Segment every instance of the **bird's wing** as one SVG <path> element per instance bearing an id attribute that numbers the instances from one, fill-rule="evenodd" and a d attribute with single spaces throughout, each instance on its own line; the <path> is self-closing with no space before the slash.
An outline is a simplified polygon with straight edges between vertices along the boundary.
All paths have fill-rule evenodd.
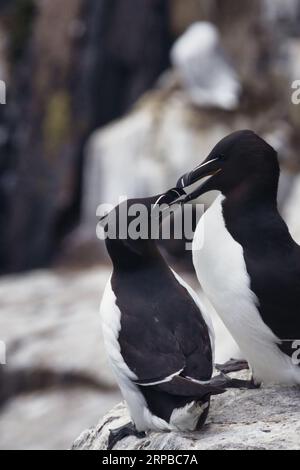
<path id="1" fill-rule="evenodd" d="M 282 341 L 287 342 L 292 339 L 296 340 L 300 339 L 300 251 L 292 250 L 284 250 L 279 246 L 263 258 L 251 257 L 246 258 L 248 271 L 251 279 L 251 288 L 258 300 L 258 309 L 263 320 L 271 329 L 276 336 Z"/>
<path id="2" fill-rule="evenodd" d="M 194 301 L 197 306 L 198 306 L 200 314 L 201 314 L 206 324 L 209 331 L 209 333 L 211 345 L 213 357 L 214 357 L 215 347 L 215 334 L 212 320 L 207 308 L 201 300 L 197 294 L 187 282 L 183 280 L 181 276 L 179 276 L 173 269 L 172 271 L 176 279 L 187 291 Z"/>
<path id="3" fill-rule="evenodd" d="M 136 382 L 142 385 L 148 385 L 160 383 L 170 379 L 183 371 L 186 365 L 186 360 L 174 335 L 159 322 L 157 323 L 154 318 L 150 316 L 142 319 L 132 315 L 127 315 L 123 313 L 123 317 L 121 323 L 121 328 L 118 340 L 120 345 L 122 357 L 131 371 L 135 374 L 137 378 Z"/>
<path id="4" fill-rule="evenodd" d="M 175 376 L 170 381 L 157 384 L 154 388 L 162 392 L 179 397 L 192 397 L 201 398 L 210 395 L 217 395 L 226 392 L 226 387 L 228 386 L 228 382 L 224 379 L 223 381 L 219 380 L 218 382 L 213 379 L 209 381 L 201 383 L 186 378 L 181 376 Z"/>
<path id="5" fill-rule="evenodd" d="M 251 211 L 251 215 L 243 218 L 242 224 L 239 217 L 227 217 L 226 208 L 224 213 L 226 225 L 234 239 L 243 246 L 243 254 L 246 265 L 251 291 L 256 295 L 255 305 L 263 322 L 272 330 L 267 333 L 270 341 L 278 343 L 286 354 L 291 356 L 295 353 L 294 342 L 300 338 L 300 248 L 291 237 L 288 227 L 279 214 L 277 210 L 266 211 L 265 205 L 261 205 L 261 207 Z M 248 333 L 255 332 L 255 324 Z"/>
<path id="6" fill-rule="evenodd" d="M 184 286 L 180 285 L 170 270 L 163 280 L 152 276 L 149 290 L 154 283 L 158 283 L 151 291 L 136 293 L 134 300 L 128 298 L 130 289 L 124 287 L 123 291 L 118 293 L 117 297 L 122 314 L 121 319 L 121 327 L 118 340 L 123 358 L 130 369 L 138 377 L 137 382 L 146 385 L 169 381 L 175 376 L 179 375 L 196 380 L 209 380 L 212 373 L 212 348 L 208 328 L 197 305 Z M 160 294 L 162 282 L 168 285 L 167 291 L 167 297 L 162 299 Z M 143 282 L 143 286 L 148 283 Z"/>
<path id="7" fill-rule="evenodd" d="M 121 347 L 122 356 L 130 369 L 137 377 L 135 383 L 140 386 L 153 389 L 179 397 L 195 397 L 199 398 L 214 394 L 220 394 L 226 391 L 227 382 L 215 383 L 209 379 L 204 381 L 200 381 L 192 377 L 185 375 L 190 362 L 197 360 L 205 363 L 205 358 L 194 352 L 189 358 L 184 355 L 176 338 L 165 328 L 153 327 L 150 322 L 146 322 L 142 329 L 138 322 L 133 322 L 131 326 L 127 325 L 134 333 L 135 337 L 140 339 L 129 342 L 123 339 L 126 334 L 120 335 L 119 340 Z M 153 347 L 152 336 L 153 334 L 155 338 L 155 346 Z M 190 371 L 190 375 L 197 375 Z"/>

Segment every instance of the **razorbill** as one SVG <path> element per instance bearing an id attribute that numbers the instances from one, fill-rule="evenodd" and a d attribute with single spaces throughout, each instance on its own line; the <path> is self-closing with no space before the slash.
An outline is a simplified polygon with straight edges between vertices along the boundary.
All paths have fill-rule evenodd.
<path id="1" fill-rule="evenodd" d="M 128 406 L 133 423 L 111 431 L 107 448 L 112 448 L 119 439 L 132 434 L 140 436 L 142 432 L 150 430 L 163 431 L 179 430 L 184 431 L 192 431 L 200 428 L 204 423 L 208 414 L 211 395 L 223 393 L 226 387 L 243 387 L 247 382 L 227 378 L 222 375 L 212 378 L 214 341 L 212 326 L 194 291 L 173 271 L 169 268 L 160 253 L 153 238 L 149 223 L 154 216 L 155 209 L 164 207 L 178 197 L 178 190 L 170 190 L 168 193 L 150 198 L 125 201 L 114 209 L 101 223 L 107 227 L 106 246 L 113 265 L 113 273 L 107 284 L 103 297 L 100 310 L 102 319 L 104 341 L 108 357 L 123 396 Z M 146 237 L 130 237 L 129 228 L 134 221 L 131 210 L 137 202 L 147 208 L 146 220 L 142 222 L 147 228 Z M 119 236 L 123 203 L 126 204 L 127 223 L 125 235 Z M 108 224 L 110 219 L 118 228 L 113 237 L 109 235 Z"/>
<path id="2" fill-rule="evenodd" d="M 204 162 L 178 180 L 177 188 L 185 188 L 204 178 L 209 177 L 186 198 L 184 202 L 190 201 L 211 190 L 219 190 L 220 194 L 210 208 L 205 212 L 196 229 L 193 245 L 193 261 L 198 278 L 206 294 L 238 344 L 251 367 L 255 382 L 290 384 L 300 384 L 299 350 L 300 328 L 300 248 L 291 237 L 287 226 L 279 214 L 277 207 L 277 195 L 280 170 L 276 151 L 261 138 L 252 131 L 246 130 L 232 133 L 218 143 Z M 230 372 L 230 365 L 222 370 Z M 204 235 L 199 239 L 203 230 Z M 231 365 L 235 368 L 234 361 Z"/>

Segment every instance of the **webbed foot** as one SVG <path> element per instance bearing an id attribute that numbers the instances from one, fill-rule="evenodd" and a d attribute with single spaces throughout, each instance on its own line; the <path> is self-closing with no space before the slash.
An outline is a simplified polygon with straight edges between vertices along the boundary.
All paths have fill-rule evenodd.
<path id="1" fill-rule="evenodd" d="M 107 450 L 112 450 L 115 445 L 121 440 L 125 438 L 130 436 L 134 436 L 138 438 L 144 438 L 146 433 L 137 431 L 133 423 L 129 423 L 116 429 L 111 429 L 110 432 L 108 440 Z"/>
<path id="2" fill-rule="evenodd" d="M 249 370 L 249 365 L 247 361 L 246 360 L 242 360 L 230 359 L 230 360 L 223 364 L 216 364 L 215 366 L 218 371 L 224 374 L 241 371 L 244 370 Z"/>
<path id="3" fill-rule="evenodd" d="M 213 385 L 222 387 L 225 389 L 231 389 L 229 388 L 238 389 L 256 389 L 260 387 L 260 383 L 259 385 L 255 384 L 253 378 L 250 380 L 246 380 L 231 378 L 229 377 L 225 374 L 221 372 L 221 374 L 212 378 L 210 383 Z"/>

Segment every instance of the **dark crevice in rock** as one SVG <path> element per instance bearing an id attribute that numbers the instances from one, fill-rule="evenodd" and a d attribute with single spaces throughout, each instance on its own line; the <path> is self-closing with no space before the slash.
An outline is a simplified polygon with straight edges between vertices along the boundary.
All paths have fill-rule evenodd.
<path id="1" fill-rule="evenodd" d="M 109 417 L 97 430 L 98 435 L 100 432 L 101 434 L 101 432 L 106 425 L 111 423 L 112 422 L 116 420 L 116 418 L 114 417 Z"/>
<path id="2" fill-rule="evenodd" d="M 9 401 L 19 395 L 32 393 L 38 391 L 47 391 L 55 389 L 73 389 L 77 387 L 86 388 L 93 390 L 98 390 L 102 393 L 109 393 L 116 388 L 111 385 L 91 377 L 89 375 L 79 371 L 78 372 L 65 370 L 66 371 L 55 371 L 45 368 L 27 368 L 22 369 L 6 370 L 6 366 L 0 366 L 0 408 Z"/>

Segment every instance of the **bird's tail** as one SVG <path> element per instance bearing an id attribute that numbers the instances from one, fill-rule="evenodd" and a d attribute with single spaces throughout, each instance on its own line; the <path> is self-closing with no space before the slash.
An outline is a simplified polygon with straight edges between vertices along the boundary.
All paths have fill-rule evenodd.
<path id="1" fill-rule="evenodd" d="M 185 397 L 192 397 L 200 399 L 213 395 L 217 395 L 222 394 L 231 388 L 246 389 L 250 388 L 250 381 L 236 379 L 232 379 L 224 374 L 216 376 L 205 382 L 195 381 L 191 379 L 180 376 L 175 376 L 171 381 L 158 384 L 153 387 L 168 394 Z"/>

